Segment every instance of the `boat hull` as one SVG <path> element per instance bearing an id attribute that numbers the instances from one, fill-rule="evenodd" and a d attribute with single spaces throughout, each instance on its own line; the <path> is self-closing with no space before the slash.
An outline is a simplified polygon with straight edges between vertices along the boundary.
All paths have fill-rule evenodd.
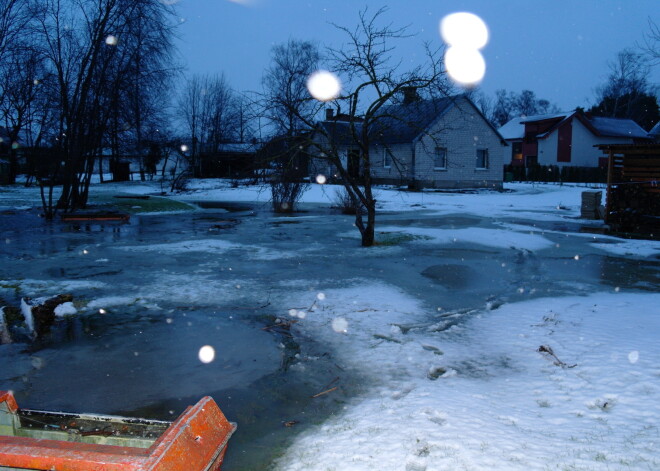
<path id="1" fill-rule="evenodd" d="M 113 436 L 108 437 L 99 432 L 82 432 L 71 430 L 60 430 L 48 431 L 52 434 L 59 434 L 64 438 L 59 440 L 30 437 L 40 434 L 20 428 L 18 407 L 11 392 L 0 391 L 0 471 L 10 470 L 111 471 L 220 471 L 228 441 L 237 427 L 228 421 L 212 398 L 206 396 L 193 406 L 189 407 L 147 447 L 148 443 L 135 446 L 122 446 L 123 438 Z M 108 416 L 98 416 L 100 423 L 124 422 L 127 427 L 142 420 Z M 93 416 L 69 414 L 83 422 Z M 88 442 L 96 435 L 103 444 Z M 14 429 L 15 435 L 7 434 L 9 428 Z"/>

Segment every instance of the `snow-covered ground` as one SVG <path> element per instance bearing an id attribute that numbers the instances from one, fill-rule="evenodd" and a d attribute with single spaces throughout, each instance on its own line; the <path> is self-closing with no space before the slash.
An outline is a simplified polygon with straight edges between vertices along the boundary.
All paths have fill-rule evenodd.
<path id="1" fill-rule="evenodd" d="M 482 309 L 446 311 L 428 305 L 397 287 L 375 279 L 356 279 L 349 287 L 308 290 L 306 280 L 282 282 L 288 294 L 277 302 L 283 306 L 309 306 L 313 309 L 284 311 L 279 314 L 297 320 L 294 330 L 333 348 L 338 366 L 365 379 L 366 390 L 325 423 L 308 428 L 298 436 L 273 466 L 278 470 L 407 470 L 660 470 L 660 288 L 632 292 L 617 288 L 576 296 L 531 299 L 518 302 L 484 305 Z M 416 242 L 446 247 L 458 242 L 536 252 L 554 248 L 557 232 L 549 224 L 578 224 L 581 186 L 506 184 L 507 192 L 454 193 L 404 192 L 379 188 L 377 199 L 381 211 L 470 216 L 488 218 L 494 223 L 490 227 L 436 228 L 391 225 L 378 227 L 378 231 L 399 232 L 419 237 Z M 270 191 L 257 187 L 232 188 L 224 182 L 206 180 L 191 182 L 191 191 L 174 197 L 183 201 L 223 201 L 268 203 Z M 589 246 L 596 253 L 639 260 L 659 260 L 660 242 L 600 236 Z M 204 251 L 217 255 L 237 248 L 237 243 L 214 239 L 154 244 L 148 249 L 170 254 Z M 303 195 L 303 204 L 333 203 L 336 187 L 314 185 Z M 157 192 L 157 184 L 138 184 L 126 186 L 102 185 L 99 191 L 137 193 Z M 254 257 L 261 260 L 286 258 L 287 253 L 254 246 Z M 17 207 L 24 189 L 12 194 L 0 191 L 0 206 Z M 313 368 L 314 358 L 302 358 L 296 369 Z M 99 300 L 93 307 L 125 302 L 122 298 Z M 144 247 L 122 246 L 122 251 L 148 250 Z M 571 231 L 570 237 L 595 237 Z"/>
<path id="2" fill-rule="evenodd" d="M 493 310 L 472 313 L 464 323 L 452 324 L 461 313 L 437 313 L 435 322 L 418 322 L 428 308 L 390 286 L 365 284 L 353 288 L 325 292 L 317 310 L 307 313 L 297 325 L 306 332 L 336 346 L 342 366 L 353 368 L 376 384 L 371 391 L 349 403 L 341 414 L 300 436 L 278 462 L 278 469 L 285 470 L 541 470 L 660 469 L 660 454 L 657 449 L 660 438 L 660 354 L 657 339 L 660 332 L 659 294 L 595 293 L 588 296 L 544 299 L 505 305 Z M 556 358 L 538 350 L 543 346 L 554 352 Z M 309 293 L 300 293 L 298 301 L 309 297 Z"/>
<path id="3" fill-rule="evenodd" d="M 296 325 L 305 333 L 335 347 L 342 365 L 373 381 L 373 388 L 347 405 L 343 412 L 298 437 L 275 467 L 280 470 L 459 470 L 482 469 L 514 470 L 597 470 L 660 469 L 660 348 L 657 341 L 660 330 L 660 293 L 604 292 L 583 296 L 530 300 L 473 313 L 434 312 L 435 322 L 428 322 L 430 308 L 394 287 L 365 281 L 353 287 L 319 292 L 314 311 L 289 313 L 300 318 Z M 379 207 L 386 211 L 426 210 L 444 214 L 467 214 L 494 218 L 512 216 L 534 221 L 564 221 L 579 217 L 580 186 L 510 184 L 510 193 L 443 194 L 378 191 Z M 379 227 L 380 231 L 402 231 L 423 237 L 431 244 L 449 244 L 458 240 L 498 247 L 514 246 L 534 251 L 554 245 L 532 227 L 502 224 L 502 229 L 439 229 Z M 593 247 L 613 254 L 645 258 L 660 255 L 660 242 L 600 237 L 609 243 L 594 243 Z M 216 189 L 202 184 L 189 198 L 268 202 L 268 192 L 246 189 Z M 316 185 L 302 197 L 305 203 L 333 201 L 335 189 Z M 291 295 L 290 305 L 303 305 L 311 300 L 308 289 Z M 466 321 L 454 324 L 463 315 Z"/>

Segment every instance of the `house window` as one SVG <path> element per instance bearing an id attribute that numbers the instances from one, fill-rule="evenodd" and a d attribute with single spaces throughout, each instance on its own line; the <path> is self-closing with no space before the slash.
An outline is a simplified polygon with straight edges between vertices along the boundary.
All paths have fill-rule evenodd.
<path id="1" fill-rule="evenodd" d="M 388 149 L 387 148 L 383 148 L 383 167 L 386 168 L 390 168 L 391 166 L 391 155 Z"/>
<path id="2" fill-rule="evenodd" d="M 436 147 L 434 154 L 434 170 L 446 170 L 447 166 L 447 149 L 442 147 Z"/>
<path id="3" fill-rule="evenodd" d="M 477 169 L 487 169 L 488 167 L 488 149 L 477 149 L 477 153 L 476 166 Z"/>

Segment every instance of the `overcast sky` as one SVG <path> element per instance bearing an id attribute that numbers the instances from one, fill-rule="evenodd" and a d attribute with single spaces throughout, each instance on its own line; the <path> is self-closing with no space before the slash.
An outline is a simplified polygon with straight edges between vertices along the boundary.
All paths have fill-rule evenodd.
<path id="1" fill-rule="evenodd" d="M 487 66 L 486 75 L 481 85 L 483 91 L 491 96 L 499 87 L 518 92 L 524 89 L 534 90 L 539 98 L 546 98 L 564 110 L 592 104 L 595 87 L 607 76 L 607 64 L 621 49 L 639 44 L 648 28 L 649 17 L 660 24 L 660 0 L 392 0 L 388 2 L 352 0 L 233 0 L 161 0 L 176 4 L 181 20 L 179 50 L 190 73 L 224 73 L 233 87 L 238 91 L 259 90 L 263 71 L 267 65 L 271 47 L 291 38 L 316 41 L 323 45 L 340 46 L 345 36 L 330 23 L 353 27 L 357 24 L 359 10 L 367 4 L 373 11 L 386 4 L 389 8 L 386 18 L 397 26 L 410 25 L 409 31 L 418 34 L 414 38 L 397 43 L 395 54 L 411 62 L 423 54 L 422 43 L 427 40 L 440 46 L 439 22 L 447 14 L 459 11 L 468 11 L 479 15 L 490 28 L 490 42 L 483 51 Z M 660 66 L 656 66 L 652 75 L 653 82 L 660 85 Z"/>

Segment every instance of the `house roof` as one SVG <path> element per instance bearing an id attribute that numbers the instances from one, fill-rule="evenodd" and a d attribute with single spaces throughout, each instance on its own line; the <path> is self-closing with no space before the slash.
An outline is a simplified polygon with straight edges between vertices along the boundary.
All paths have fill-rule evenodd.
<path id="1" fill-rule="evenodd" d="M 454 104 L 457 97 L 444 97 L 428 100 L 418 100 L 408 103 L 395 104 L 383 107 L 378 115 L 378 119 L 371 131 L 377 141 L 389 144 L 411 142 L 423 132 L 440 116 L 448 111 Z"/>
<path id="2" fill-rule="evenodd" d="M 649 132 L 650 135 L 655 136 L 660 136 L 660 120 Z"/>
<path id="3" fill-rule="evenodd" d="M 434 122 L 455 106 L 461 98 L 476 111 L 506 146 L 504 139 L 483 115 L 465 95 L 458 95 L 426 100 L 421 99 L 407 103 L 399 103 L 385 106 L 378 112 L 369 130 L 369 136 L 372 143 L 387 144 L 412 143 L 431 127 Z M 355 143 L 353 133 L 360 133 L 363 126 L 362 122 L 351 122 L 335 119 L 323 121 L 318 124 L 327 136 L 337 145 L 351 145 Z"/>
<path id="4" fill-rule="evenodd" d="M 564 119 L 572 113 L 557 113 L 555 114 L 551 114 L 528 116 L 523 116 L 512 119 L 498 129 L 499 133 L 507 140 L 522 139 L 525 133 L 525 128 L 524 123 L 542 121 L 553 119 Z"/>
<path id="5" fill-rule="evenodd" d="M 588 116 L 582 112 L 574 111 L 569 113 L 565 113 L 531 116 L 514 118 L 498 129 L 505 139 L 512 140 L 523 139 L 525 132 L 525 124 L 556 119 L 557 123 L 546 131 L 536 136 L 539 138 L 544 138 L 550 135 L 561 123 L 576 116 L 594 135 L 605 137 L 648 138 L 649 134 L 634 121 L 630 119 L 626 119 Z"/>
<path id="6" fill-rule="evenodd" d="M 630 119 L 624 119 L 600 117 L 591 117 L 589 120 L 592 125 L 598 132 L 601 136 L 618 137 L 645 138 L 649 137 L 648 133 L 634 121 Z"/>

